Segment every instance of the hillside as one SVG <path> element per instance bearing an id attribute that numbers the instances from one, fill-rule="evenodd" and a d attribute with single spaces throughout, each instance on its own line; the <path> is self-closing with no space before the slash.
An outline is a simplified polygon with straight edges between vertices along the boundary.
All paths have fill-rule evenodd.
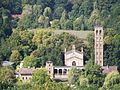
<path id="1" fill-rule="evenodd" d="M 101 66 L 94 64 L 94 48 L 95 44 L 94 39 L 94 26 L 98 25 L 99 26 L 103 26 L 104 32 L 104 52 L 103 58 L 104 66 L 108 66 L 106 67 L 109 68 L 109 66 L 118 67 L 118 70 L 120 70 L 120 0 L 0 0 L 0 90 L 120 90 L 120 73 L 114 71 L 109 74 L 102 73 Z M 52 61 L 55 66 L 61 66 L 65 65 L 64 59 L 65 47 L 67 51 L 72 49 L 70 48 L 75 45 L 77 50 L 82 51 L 85 68 L 84 70 L 79 70 L 73 67 L 69 72 L 69 77 L 67 83 L 62 83 L 59 81 L 52 80 L 46 69 L 44 69 L 45 65 L 47 61 Z M 27 80 L 26 73 L 24 77 L 17 77 L 19 68 L 21 68 L 21 61 L 22 63 L 22 68 L 25 68 L 25 70 L 31 69 L 40 68 L 40 70 L 28 74 L 28 75 L 31 82 L 23 83 L 21 79 Z M 4 62 L 8 62 L 7 66 L 2 66 Z M 102 46 L 99 42 L 98 46 Z M 96 54 L 100 55 L 96 51 Z M 9 63 L 13 65 L 9 66 Z"/>

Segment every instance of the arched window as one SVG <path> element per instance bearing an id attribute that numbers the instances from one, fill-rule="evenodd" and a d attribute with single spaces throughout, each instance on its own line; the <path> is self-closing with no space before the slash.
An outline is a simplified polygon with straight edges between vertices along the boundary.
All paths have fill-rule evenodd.
<path id="1" fill-rule="evenodd" d="M 72 66 L 76 66 L 76 62 L 74 60 L 72 63 Z"/>
<path id="2" fill-rule="evenodd" d="M 100 29 L 99 33 L 101 36 L 101 32 L 102 32 Z"/>
<path id="3" fill-rule="evenodd" d="M 96 30 L 96 35 L 98 35 L 98 30 Z"/>

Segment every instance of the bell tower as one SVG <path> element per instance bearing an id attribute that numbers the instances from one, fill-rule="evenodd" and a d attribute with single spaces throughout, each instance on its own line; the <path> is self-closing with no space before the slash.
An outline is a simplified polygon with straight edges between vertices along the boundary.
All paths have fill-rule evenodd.
<path id="1" fill-rule="evenodd" d="M 48 71 L 48 73 L 52 79 L 53 77 L 53 62 L 51 61 L 47 61 L 46 64 L 46 68 Z"/>
<path id="2" fill-rule="evenodd" d="M 103 42 L 104 44 L 103 39 L 103 27 L 99 26 L 96 26 L 94 27 L 95 31 L 94 29 L 95 37 L 95 64 L 97 64 L 101 66 L 103 66 Z"/>

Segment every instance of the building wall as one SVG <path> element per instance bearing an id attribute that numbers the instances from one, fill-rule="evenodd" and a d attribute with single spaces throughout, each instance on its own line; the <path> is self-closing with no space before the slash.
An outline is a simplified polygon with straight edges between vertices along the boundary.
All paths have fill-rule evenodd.
<path id="1" fill-rule="evenodd" d="M 22 75 L 20 76 L 20 80 L 22 80 L 24 82 L 29 82 L 31 80 L 32 76 L 33 75 Z"/>
<path id="2" fill-rule="evenodd" d="M 84 53 L 80 52 L 79 53 L 73 50 L 71 53 L 67 54 L 65 52 L 65 65 L 68 66 L 74 66 L 72 65 L 74 61 L 76 64 L 75 66 L 84 66 L 83 61 L 84 63 L 83 58 L 83 54 Z"/>

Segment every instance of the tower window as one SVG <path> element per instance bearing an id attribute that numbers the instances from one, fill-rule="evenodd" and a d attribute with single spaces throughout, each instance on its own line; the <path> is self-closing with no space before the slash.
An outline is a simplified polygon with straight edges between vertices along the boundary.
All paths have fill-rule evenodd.
<path id="1" fill-rule="evenodd" d="M 96 55 L 98 55 L 98 52 L 96 52 Z"/>
<path id="2" fill-rule="evenodd" d="M 99 33 L 101 36 L 101 31 L 102 33 L 101 29 Z"/>
<path id="3" fill-rule="evenodd" d="M 98 44 L 96 44 L 96 47 L 98 47 Z"/>
<path id="4" fill-rule="evenodd" d="M 98 64 L 98 61 L 96 61 L 96 64 Z"/>
<path id="5" fill-rule="evenodd" d="M 96 36 L 98 34 L 98 30 L 96 30 Z"/>

